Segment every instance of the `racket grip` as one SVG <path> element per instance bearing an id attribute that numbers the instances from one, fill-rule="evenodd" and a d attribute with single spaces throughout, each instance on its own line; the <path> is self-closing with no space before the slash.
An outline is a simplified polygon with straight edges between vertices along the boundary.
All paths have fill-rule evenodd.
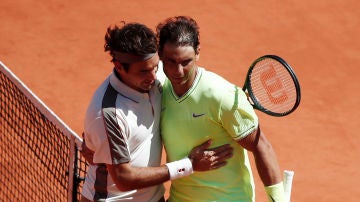
<path id="1" fill-rule="evenodd" d="M 285 169 L 283 173 L 284 175 L 284 181 L 283 179 L 284 183 L 284 188 L 285 198 L 285 202 L 290 202 L 291 196 L 292 183 L 294 174 L 294 171 L 286 170 Z"/>

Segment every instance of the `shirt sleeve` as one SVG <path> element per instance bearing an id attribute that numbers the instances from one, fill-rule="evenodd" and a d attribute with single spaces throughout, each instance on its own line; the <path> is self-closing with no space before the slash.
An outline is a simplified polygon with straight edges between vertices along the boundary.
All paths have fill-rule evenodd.
<path id="1" fill-rule="evenodd" d="M 220 110 L 220 118 L 224 128 L 231 136 L 235 140 L 239 140 L 245 137 L 250 134 L 257 129 L 258 125 L 258 118 L 252 106 L 249 102 L 243 90 L 235 85 L 230 85 L 228 89 L 223 92 Z"/>
<path id="2" fill-rule="evenodd" d="M 125 163 L 130 161 L 130 154 L 128 149 L 127 140 L 125 133 L 125 128 L 121 126 L 121 122 L 117 120 L 116 116 L 112 116 L 107 112 L 103 112 L 104 116 L 96 118 L 91 125 L 91 128 L 85 131 L 86 135 L 86 141 L 88 148 L 94 151 L 93 163 L 97 163 L 114 164 Z"/>

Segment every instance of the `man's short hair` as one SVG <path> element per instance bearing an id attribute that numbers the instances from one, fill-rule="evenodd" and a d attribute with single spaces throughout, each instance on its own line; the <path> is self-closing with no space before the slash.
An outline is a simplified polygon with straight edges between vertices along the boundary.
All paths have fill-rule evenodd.
<path id="1" fill-rule="evenodd" d="M 131 55 L 142 57 L 147 57 L 148 55 L 156 53 L 158 49 L 156 34 L 150 29 L 144 25 L 139 23 L 125 23 L 123 20 L 120 25 L 109 26 L 106 33 L 105 38 L 105 43 L 104 47 L 106 53 L 108 50 L 112 58 L 112 62 L 119 60 L 118 56 Z M 127 61 L 122 63 L 128 63 Z M 115 54 L 120 53 L 122 54 Z"/>
<path id="2" fill-rule="evenodd" d="M 156 29 L 157 31 L 157 35 L 159 42 L 159 52 L 162 51 L 165 43 L 171 43 L 177 46 L 192 46 L 198 55 L 198 48 L 200 44 L 199 35 L 199 27 L 194 19 L 190 17 L 184 16 L 176 16 L 168 18 L 163 22 L 158 25 Z"/>

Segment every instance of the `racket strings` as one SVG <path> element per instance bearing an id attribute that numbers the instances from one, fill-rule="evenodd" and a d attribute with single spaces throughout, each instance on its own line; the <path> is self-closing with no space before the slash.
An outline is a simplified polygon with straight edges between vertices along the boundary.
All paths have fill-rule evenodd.
<path id="1" fill-rule="evenodd" d="M 277 113 L 286 113 L 292 110 L 295 105 L 297 98 L 296 86 L 291 75 L 286 68 L 281 63 L 276 60 L 269 58 L 257 62 L 252 71 L 250 80 L 251 90 L 253 94 L 255 101 L 267 110 Z"/>

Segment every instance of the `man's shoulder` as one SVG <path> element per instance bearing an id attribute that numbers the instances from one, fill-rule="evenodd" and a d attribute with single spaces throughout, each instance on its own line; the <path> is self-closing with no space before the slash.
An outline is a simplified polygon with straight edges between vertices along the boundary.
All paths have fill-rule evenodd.
<path id="1" fill-rule="evenodd" d="M 235 84 L 233 84 L 220 75 L 214 72 L 206 70 L 206 69 L 201 67 L 199 70 L 201 73 L 201 79 L 202 83 L 209 87 L 217 89 L 221 89 L 225 87 L 233 86 Z"/>
<path id="2" fill-rule="evenodd" d="M 225 78 L 224 78 L 220 75 L 214 72 L 209 70 L 202 67 L 199 67 L 199 72 L 201 72 L 202 76 L 207 79 L 225 80 Z"/>
<path id="3" fill-rule="evenodd" d="M 157 81 L 161 84 L 159 85 L 163 85 L 165 82 L 165 81 L 167 78 L 163 70 L 163 65 L 162 61 L 159 61 L 158 68 L 156 75 L 157 77 Z"/>

